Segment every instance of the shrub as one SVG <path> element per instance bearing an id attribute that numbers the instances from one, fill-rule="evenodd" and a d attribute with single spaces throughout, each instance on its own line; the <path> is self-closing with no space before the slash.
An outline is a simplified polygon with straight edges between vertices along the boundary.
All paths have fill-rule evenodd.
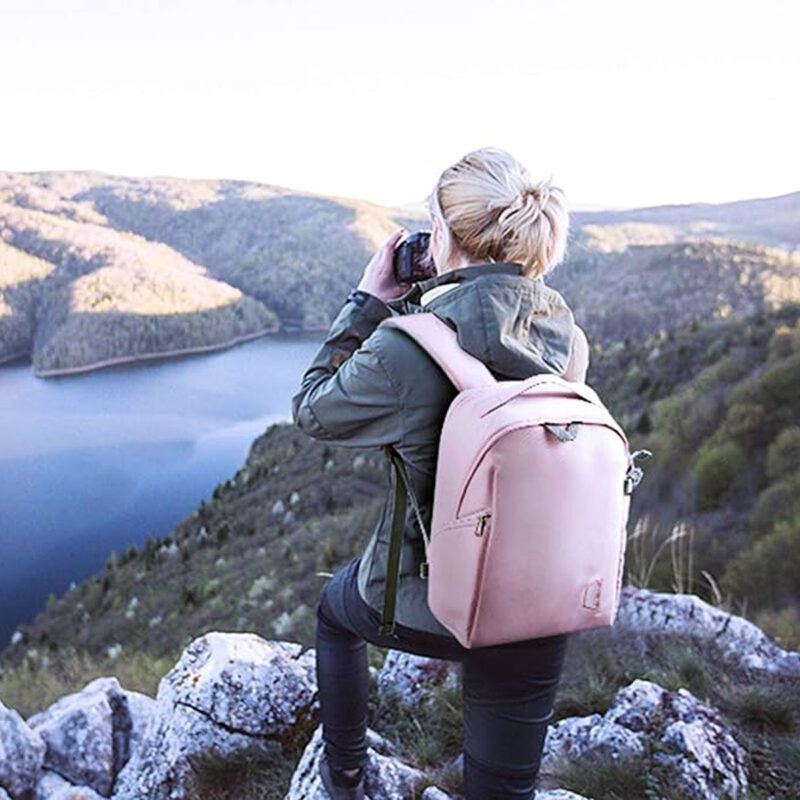
<path id="1" fill-rule="evenodd" d="M 764 610 L 756 614 L 753 622 L 760 628 L 780 646 L 785 649 L 793 651 L 800 650 L 800 608 L 795 605 L 784 607 L 779 611 Z"/>
<path id="2" fill-rule="evenodd" d="M 737 401 L 730 406 L 720 427 L 717 435 L 726 440 L 734 440 L 747 449 L 759 449 L 766 446 L 774 434 L 770 423 L 769 416 L 764 406 L 760 404 L 746 401 Z"/>
<path id="3" fill-rule="evenodd" d="M 727 590 L 736 595 L 745 597 L 755 606 L 777 608 L 794 602 L 800 593 L 800 514 L 790 519 L 779 520 L 771 532 L 735 556 L 728 565 L 720 581 L 723 591 Z"/>
<path id="4" fill-rule="evenodd" d="M 779 519 L 795 515 L 800 507 L 800 471 L 798 473 L 771 485 L 759 494 L 749 521 L 749 526 L 752 534 L 756 536 L 768 533 Z"/>
<path id="5" fill-rule="evenodd" d="M 744 471 L 748 462 L 744 452 L 740 446 L 734 442 L 727 442 L 723 444 L 704 448 L 699 454 L 695 462 L 693 470 L 697 485 L 697 498 L 696 502 L 698 510 L 711 510 L 718 507 L 722 498 Z"/>
<path id="6" fill-rule="evenodd" d="M 777 480 L 800 470 L 800 427 L 792 426 L 781 431 L 769 447 L 767 454 L 766 467 L 767 476 L 772 480 Z"/>
<path id="7" fill-rule="evenodd" d="M 768 361 L 770 362 L 779 360 L 787 357 L 796 351 L 800 349 L 800 331 L 797 327 L 793 328 L 786 325 L 780 325 L 774 332 L 768 344 Z"/>
<path id="8" fill-rule="evenodd" d="M 774 402 L 780 404 L 786 404 L 796 408 L 800 405 L 800 351 L 766 368 L 761 378 L 760 385 L 764 394 Z"/>

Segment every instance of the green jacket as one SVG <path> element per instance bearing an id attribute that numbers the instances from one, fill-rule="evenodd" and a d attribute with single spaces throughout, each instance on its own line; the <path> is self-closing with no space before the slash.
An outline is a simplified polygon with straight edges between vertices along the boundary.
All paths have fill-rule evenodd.
<path id="1" fill-rule="evenodd" d="M 303 377 L 300 390 L 292 399 L 293 422 L 310 437 L 343 446 L 380 448 L 390 443 L 403 459 L 416 494 L 423 521 L 429 530 L 439 435 L 447 408 L 458 392 L 441 369 L 419 345 L 399 329 L 377 327 L 381 320 L 395 313 L 433 312 L 456 330 L 460 346 L 484 362 L 497 379 L 521 379 L 543 372 L 563 373 L 569 360 L 571 343 L 576 328 L 572 312 L 560 294 L 540 280 L 523 277 L 519 263 L 493 263 L 463 267 L 415 284 L 403 297 L 384 302 L 369 294 L 363 306 L 348 300 L 335 319 L 324 343 Z M 395 617 L 398 624 L 414 629 L 453 637 L 430 612 L 427 602 L 427 580 L 419 576 L 419 563 L 424 560 L 424 541 L 410 503 L 407 508 Z M 382 608 L 396 471 L 390 469 L 391 486 L 379 520 L 362 555 L 358 575 L 358 590 L 365 601 L 379 612 Z"/>

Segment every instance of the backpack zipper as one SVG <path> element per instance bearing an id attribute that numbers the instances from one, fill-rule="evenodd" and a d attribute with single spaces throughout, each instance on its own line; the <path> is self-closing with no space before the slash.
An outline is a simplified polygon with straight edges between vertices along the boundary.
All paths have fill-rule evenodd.
<path id="1" fill-rule="evenodd" d="M 474 533 L 478 537 L 482 536 L 484 532 L 487 520 L 491 517 L 491 512 L 483 512 L 478 516 Z"/>

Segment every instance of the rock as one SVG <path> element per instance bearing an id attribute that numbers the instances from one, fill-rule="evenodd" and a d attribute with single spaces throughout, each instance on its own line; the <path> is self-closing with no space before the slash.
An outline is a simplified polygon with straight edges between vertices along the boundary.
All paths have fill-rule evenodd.
<path id="1" fill-rule="evenodd" d="M 779 676 L 800 677 L 800 653 L 783 650 L 766 636 L 757 626 L 741 617 L 731 614 L 713 606 L 692 594 L 658 593 L 626 586 L 622 588 L 616 625 L 637 630 L 665 634 L 674 633 L 707 640 L 712 638 L 721 649 L 725 657 L 745 671 Z"/>
<path id="2" fill-rule="evenodd" d="M 111 645 L 106 648 L 107 657 L 112 661 L 116 660 L 122 652 L 123 648 L 122 644 L 117 642 Z"/>
<path id="3" fill-rule="evenodd" d="M 542 763 L 555 759 L 564 758 L 571 760 L 577 760 L 584 756 L 591 755 L 611 759 L 621 758 L 626 759 L 644 755 L 644 744 L 640 735 L 612 721 L 605 720 L 600 714 L 594 714 L 588 717 L 569 717 L 549 726 L 542 755 Z"/>
<path id="4" fill-rule="evenodd" d="M 605 721 L 614 722 L 636 732 L 645 731 L 648 727 L 652 718 L 659 710 L 665 689 L 649 681 L 636 679 L 626 687 L 618 691 L 614 701 L 604 716 Z"/>
<path id="5" fill-rule="evenodd" d="M 12 635 L 10 641 L 10 645 L 16 645 L 23 641 L 23 635 L 21 631 L 15 630 Z"/>
<path id="6" fill-rule="evenodd" d="M 16 710 L 7 708 L 0 700 L 0 789 L 7 790 L 16 798 L 33 789 L 39 779 L 46 753 L 46 745 L 40 734 L 30 728 Z"/>
<path id="7" fill-rule="evenodd" d="M 110 795 L 116 773 L 129 757 L 132 721 L 127 698 L 115 677 L 101 677 L 90 682 L 81 691 L 64 696 L 43 711 L 33 715 L 28 720 L 28 725 L 42 737 L 47 747 L 44 764 L 74 784 L 88 786 L 103 796 Z"/>
<path id="8" fill-rule="evenodd" d="M 660 738 L 667 752 L 655 754 L 655 760 L 669 769 L 688 800 L 712 800 L 742 797 L 747 794 L 748 782 L 745 752 L 725 726 L 717 710 L 700 702 L 684 688 L 675 692 L 665 692 L 662 703 L 665 725 Z"/>
<path id="9" fill-rule="evenodd" d="M 11 798 L 10 797 L 2 787 L 0 787 L 0 800 L 11 800 Z"/>
<path id="10" fill-rule="evenodd" d="M 745 796 L 748 788 L 745 752 L 727 728 L 717 710 L 701 702 L 684 688 L 672 692 L 646 680 L 636 680 L 618 692 L 612 705 L 605 715 L 594 714 L 587 717 L 563 719 L 548 729 L 542 756 L 542 774 L 553 774 L 559 758 L 576 761 L 590 752 L 625 760 L 643 756 L 652 758 L 652 763 L 659 766 L 686 800 L 726 800 Z"/>
<path id="11" fill-rule="evenodd" d="M 282 499 L 278 499 L 273 505 L 271 509 L 271 514 L 283 514 L 285 510 L 285 506 Z"/>
<path id="12" fill-rule="evenodd" d="M 35 800 L 101 800 L 102 796 L 98 794 L 88 786 L 76 786 L 55 772 L 46 769 L 36 788 Z"/>
<path id="13" fill-rule="evenodd" d="M 180 557 L 180 548 L 176 541 L 172 541 L 168 546 L 164 544 L 159 548 L 159 552 L 169 559 L 176 560 Z"/>
<path id="14" fill-rule="evenodd" d="M 228 633 L 210 632 L 196 639 L 187 646 L 178 662 L 160 682 L 156 700 L 157 706 L 143 739 L 118 777 L 114 800 L 189 800 L 187 784 L 191 779 L 192 761 L 211 755 L 225 760 L 241 753 L 256 751 L 266 756 L 280 755 L 285 737 L 296 735 L 296 726 L 314 723 L 318 714 L 314 650 L 301 653 L 302 645 L 290 642 L 269 642 L 252 633 Z"/>
<path id="15" fill-rule="evenodd" d="M 126 696 L 132 725 L 129 742 L 129 755 L 133 755 L 138 749 L 146 734 L 152 719 L 156 716 L 157 704 L 153 698 L 139 692 L 127 691 Z"/>
<path id="16" fill-rule="evenodd" d="M 429 786 L 424 791 L 420 800 L 452 800 L 451 796 L 434 786 Z"/>
<path id="17" fill-rule="evenodd" d="M 372 748 L 379 753 L 385 755 L 396 755 L 396 747 L 394 743 L 379 734 L 368 727 L 367 734 L 367 740 L 368 746 Z"/>
<path id="18" fill-rule="evenodd" d="M 396 694 L 403 703 L 414 704 L 425 698 L 430 699 L 433 688 L 440 687 L 456 688 L 458 684 L 458 670 L 456 664 L 448 661 L 420 656 L 396 650 L 390 650 L 378 675 L 378 691 L 382 694 Z"/>
<path id="19" fill-rule="evenodd" d="M 380 753 L 371 746 L 373 742 L 382 738 L 368 728 L 368 760 L 365 772 L 365 792 L 371 800 L 401 800 L 412 795 L 415 784 L 423 778 L 423 773 L 391 756 Z M 330 800 L 329 796 L 322 784 L 318 770 L 318 761 L 323 751 L 322 726 L 316 728 L 302 755 L 291 781 L 289 791 L 283 800 Z"/>
<path id="20" fill-rule="evenodd" d="M 294 490 L 290 496 L 289 501 L 291 505 L 295 505 L 299 502 L 300 498 L 300 496 L 298 492 Z"/>
<path id="21" fill-rule="evenodd" d="M 592 800 L 582 795 L 579 795 L 570 791 L 561 789 L 555 789 L 542 792 L 536 792 L 535 796 L 535 800 Z"/>

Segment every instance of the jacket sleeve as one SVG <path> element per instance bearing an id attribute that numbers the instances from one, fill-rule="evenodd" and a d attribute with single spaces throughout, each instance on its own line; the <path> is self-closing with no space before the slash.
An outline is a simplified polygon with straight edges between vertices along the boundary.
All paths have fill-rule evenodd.
<path id="1" fill-rule="evenodd" d="M 377 337 L 369 338 L 382 319 L 391 316 L 391 309 L 377 297 L 369 295 L 363 306 L 348 300 L 337 316 L 321 348 L 302 377 L 300 390 L 292 398 L 293 423 L 302 431 L 313 438 L 349 447 L 377 447 L 402 441 L 402 405 L 400 388 L 386 370 Z"/>

